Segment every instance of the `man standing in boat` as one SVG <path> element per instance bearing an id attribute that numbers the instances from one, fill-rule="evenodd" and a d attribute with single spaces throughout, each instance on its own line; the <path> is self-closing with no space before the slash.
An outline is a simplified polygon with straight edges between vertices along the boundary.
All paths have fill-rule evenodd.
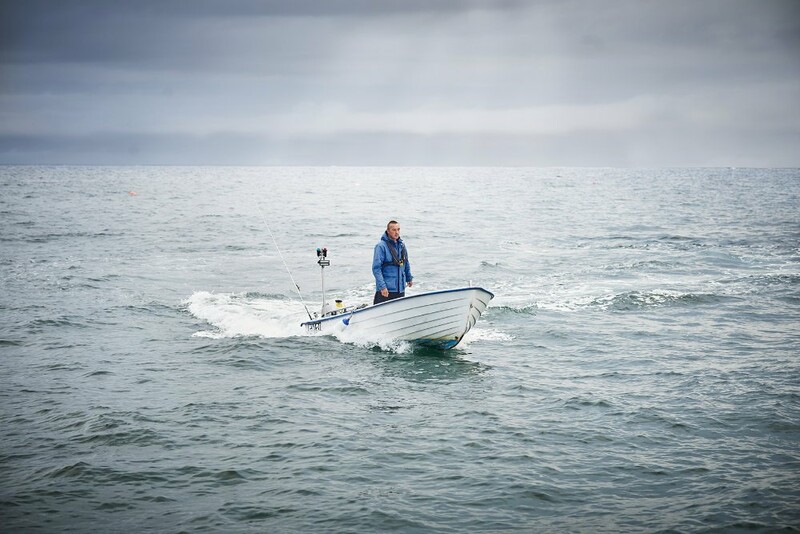
<path id="1" fill-rule="evenodd" d="M 413 277 L 410 270 L 407 250 L 400 236 L 400 224 L 396 221 L 392 220 L 387 224 L 387 228 L 374 250 L 372 269 L 376 282 L 376 291 L 374 299 L 374 304 L 405 296 L 405 288 L 413 285 Z"/>

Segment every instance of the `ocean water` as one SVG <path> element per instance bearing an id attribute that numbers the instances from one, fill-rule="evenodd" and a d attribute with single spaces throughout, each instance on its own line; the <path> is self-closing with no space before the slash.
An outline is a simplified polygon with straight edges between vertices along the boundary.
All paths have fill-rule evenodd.
<path id="1" fill-rule="evenodd" d="M 800 169 L 666 169 L 98 167 L 0 167 L 0 530 L 4 532 L 156 531 L 161 532 L 627 532 L 799 531 L 800 523 Z M 371 249 L 391 217 L 400 221 L 416 282 L 410 293 L 476 284 L 496 293 L 491 305 L 461 346 L 442 352 L 385 339 L 342 339 L 304 334 L 298 325 L 321 299 L 315 247 L 328 246 L 332 266 L 326 270 L 327 293 L 353 305 L 372 298 Z M 302 294 L 302 302 L 270 237 L 270 230 Z"/>

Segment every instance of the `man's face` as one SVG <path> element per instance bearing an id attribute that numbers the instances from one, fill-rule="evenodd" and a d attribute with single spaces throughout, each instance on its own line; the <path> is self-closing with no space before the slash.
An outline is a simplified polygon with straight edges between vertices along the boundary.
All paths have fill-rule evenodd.
<path id="1" fill-rule="evenodd" d="M 387 230 L 387 233 L 390 238 L 395 241 L 399 238 L 400 234 L 400 228 L 399 224 L 390 224 Z"/>

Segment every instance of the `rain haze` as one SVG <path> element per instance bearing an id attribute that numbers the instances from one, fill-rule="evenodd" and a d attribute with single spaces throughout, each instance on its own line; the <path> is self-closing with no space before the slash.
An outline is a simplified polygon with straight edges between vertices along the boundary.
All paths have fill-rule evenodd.
<path id="1" fill-rule="evenodd" d="M 0 164 L 449 165 L 602 166 L 800 166 L 800 3 L 793 1 L 506 1 L 339 0 L 317 1 L 29 1 L 0 3 Z"/>

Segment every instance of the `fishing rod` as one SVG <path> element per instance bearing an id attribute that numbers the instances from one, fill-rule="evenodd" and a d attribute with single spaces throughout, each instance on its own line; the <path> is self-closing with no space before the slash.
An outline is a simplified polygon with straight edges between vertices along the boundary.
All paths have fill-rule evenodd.
<path id="1" fill-rule="evenodd" d="M 258 204 L 256 206 L 266 227 L 269 232 L 278 253 L 288 274 L 298 293 L 300 300 L 304 307 L 310 320 L 313 320 L 311 314 L 308 309 L 303 299 L 299 286 L 295 281 L 293 277 L 287 264 L 286 263 L 275 238 L 268 223 L 266 218 L 263 213 Z"/>

